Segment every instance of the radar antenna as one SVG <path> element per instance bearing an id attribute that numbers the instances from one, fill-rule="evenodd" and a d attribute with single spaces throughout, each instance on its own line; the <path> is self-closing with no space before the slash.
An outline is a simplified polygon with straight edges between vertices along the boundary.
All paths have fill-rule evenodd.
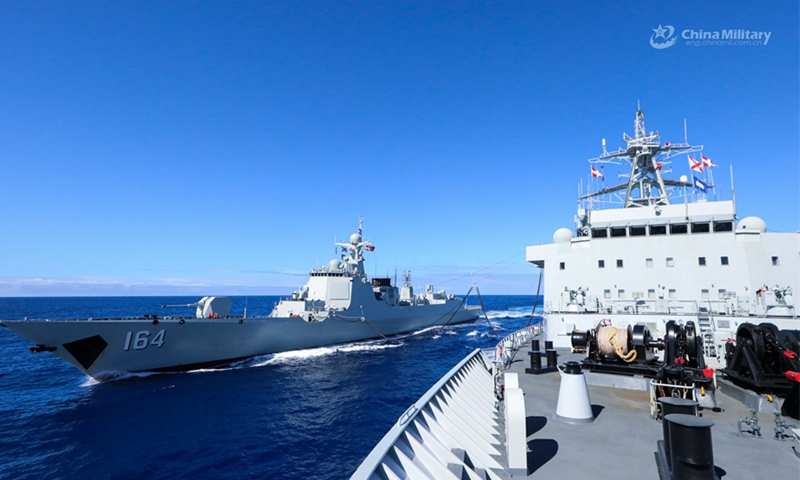
<path id="1" fill-rule="evenodd" d="M 681 144 L 671 144 L 667 142 L 662 145 L 660 139 L 660 133 L 656 132 L 647 133 L 643 111 L 639 108 L 636 114 L 633 137 L 623 134 L 623 138 L 628 148 L 609 153 L 606 149 L 605 142 L 603 142 L 603 155 L 588 161 L 592 163 L 605 163 L 630 164 L 630 170 L 627 181 L 615 186 L 603 188 L 599 191 L 582 196 L 581 200 L 625 190 L 624 208 L 666 205 L 671 205 L 670 194 L 667 187 L 691 187 L 692 184 L 684 181 L 666 180 L 662 177 L 662 166 L 671 162 L 671 158 L 678 155 L 702 151 L 703 146 L 693 146 L 685 142 Z"/>

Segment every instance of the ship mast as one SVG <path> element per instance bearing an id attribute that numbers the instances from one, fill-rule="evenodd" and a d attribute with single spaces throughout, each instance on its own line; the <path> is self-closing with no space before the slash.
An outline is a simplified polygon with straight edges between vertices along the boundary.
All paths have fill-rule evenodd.
<path id="1" fill-rule="evenodd" d="M 627 164 L 631 167 L 627 182 L 581 196 L 582 200 L 625 190 L 624 208 L 666 205 L 671 205 L 670 194 L 667 187 L 691 187 L 693 184 L 683 181 L 665 180 L 662 175 L 662 168 L 673 156 L 702 151 L 703 146 L 692 146 L 685 142 L 681 144 L 660 143 L 660 133 L 656 132 L 647 133 L 643 111 L 638 109 L 634 124 L 634 137 L 622 134 L 628 148 L 609 153 L 605 147 L 605 139 L 603 143 L 603 154 L 595 159 L 589 159 L 590 163 L 604 163 Z"/>

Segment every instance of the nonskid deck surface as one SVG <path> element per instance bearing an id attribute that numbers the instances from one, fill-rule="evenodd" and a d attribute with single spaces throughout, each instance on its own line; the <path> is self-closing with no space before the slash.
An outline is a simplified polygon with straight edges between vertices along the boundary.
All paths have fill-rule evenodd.
<path id="1" fill-rule="evenodd" d="M 662 439 L 662 423 L 650 418 L 649 392 L 588 385 L 589 394 L 596 420 L 586 425 L 568 425 L 553 421 L 557 405 L 561 378 L 558 372 L 537 375 L 525 374 L 525 368 L 530 366 L 523 350 L 518 353 L 508 372 L 516 372 L 525 398 L 529 478 L 583 478 L 616 479 L 620 478 L 659 479 L 654 453 L 657 449 L 657 441 Z M 707 409 L 701 410 L 702 416 L 713 421 L 712 435 L 714 463 L 723 479 L 747 479 L 764 478 L 781 479 L 800 478 L 800 461 L 792 451 L 793 442 L 774 440 L 774 414 L 758 413 L 762 437 L 757 439 L 751 435 L 738 436 L 737 421 L 751 415 L 747 406 L 718 391 L 717 400 L 724 412 L 714 412 Z M 582 361 L 583 355 L 573 354 L 567 349 L 559 349 L 558 364 L 571 360 Z M 787 417 L 788 423 L 796 425 L 800 422 Z"/>

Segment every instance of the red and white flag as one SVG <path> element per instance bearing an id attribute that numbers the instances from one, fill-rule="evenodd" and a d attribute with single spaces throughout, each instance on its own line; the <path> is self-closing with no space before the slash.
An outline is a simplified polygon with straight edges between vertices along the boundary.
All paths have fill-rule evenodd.
<path id="1" fill-rule="evenodd" d="M 696 160 L 691 156 L 688 156 L 689 165 L 691 170 L 695 170 L 700 172 L 703 173 L 704 171 L 703 167 L 703 163 L 700 162 Z"/>
<path id="2" fill-rule="evenodd" d="M 603 174 L 593 166 L 591 166 L 591 173 L 593 178 L 603 178 Z"/>
<path id="3" fill-rule="evenodd" d="M 657 162 L 657 169 L 660 170 L 662 169 L 663 165 L 661 162 Z"/>
<path id="4" fill-rule="evenodd" d="M 365 248 L 367 251 L 371 251 L 370 252 L 375 250 L 375 247 L 372 245 L 366 245 Z"/>
<path id="5" fill-rule="evenodd" d="M 706 155 L 701 154 L 701 158 L 703 166 L 711 167 L 715 167 L 718 165 L 713 164 L 712 160 L 705 156 Z"/>

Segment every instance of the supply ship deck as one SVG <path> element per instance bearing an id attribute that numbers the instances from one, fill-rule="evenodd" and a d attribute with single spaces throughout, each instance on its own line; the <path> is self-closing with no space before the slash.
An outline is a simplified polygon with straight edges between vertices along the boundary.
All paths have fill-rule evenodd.
<path id="1" fill-rule="evenodd" d="M 648 379 L 584 372 L 594 420 L 588 424 L 566 424 L 555 420 L 562 376 L 558 371 L 535 375 L 526 373 L 530 365 L 525 354 L 530 346 L 529 336 L 514 359 L 495 376 L 507 379 L 516 374 L 524 405 L 522 416 L 509 411 L 495 396 L 491 359 L 482 351 L 476 350 L 455 367 L 406 412 L 373 450 L 354 474 L 353 479 L 427 478 L 479 479 L 540 478 L 661 479 L 657 458 L 658 442 L 663 439 L 663 422 L 652 415 Z M 779 400 L 774 397 L 772 402 L 720 380 L 716 393 L 718 409 L 699 409 L 699 416 L 714 423 L 711 432 L 715 478 L 736 479 L 770 478 L 787 479 L 800 477 L 800 458 L 795 452 L 800 446 L 792 436 L 792 428 L 782 428 L 782 438 L 775 438 L 777 412 L 781 409 Z M 753 427 L 740 421 L 753 415 L 751 408 L 741 401 L 744 397 L 747 401 L 760 400 L 758 413 L 761 437 L 748 432 Z M 558 365 L 583 360 L 586 356 L 557 348 Z M 514 426 L 524 432 L 524 444 L 514 446 Z M 524 453 L 524 459 L 511 459 L 513 448 Z M 506 387 L 506 402 L 511 397 Z M 789 424 L 798 422 L 786 417 Z"/>

